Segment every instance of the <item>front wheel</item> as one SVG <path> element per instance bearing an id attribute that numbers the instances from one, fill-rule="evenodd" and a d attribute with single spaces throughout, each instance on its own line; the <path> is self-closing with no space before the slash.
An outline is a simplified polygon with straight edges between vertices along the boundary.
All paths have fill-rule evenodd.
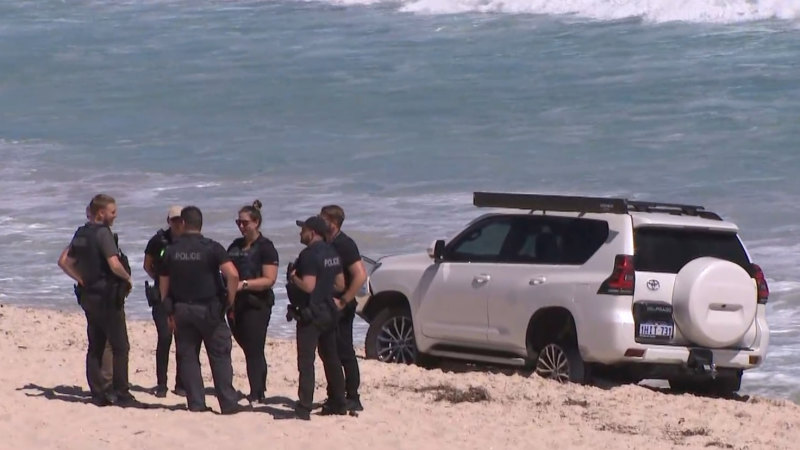
<path id="1" fill-rule="evenodd" d="M 375 359 L 383 362 L 392 363 L 412 364 L 417 362 L 419 356 L 416 345 L 412 319 L 410 314 L 407 310 L 399 308 L 388 308 L 381 311 L 370 323 L 366 338 L 365 347 L 366 358 Z"/>

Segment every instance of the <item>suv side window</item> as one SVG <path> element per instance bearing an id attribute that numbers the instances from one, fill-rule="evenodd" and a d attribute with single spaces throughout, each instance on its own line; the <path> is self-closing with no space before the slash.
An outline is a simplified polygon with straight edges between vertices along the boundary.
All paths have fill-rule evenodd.
<path id="1" fill-rule="evenodd" d="M 448 245 L 446 260 L 456 262 L 497 262 L 512 225 L 511 217 L 493 217 L 475 224 L 459 236 Z"/>
<path id="2" fill-rule="evenodd" d="M 580 265 L 585 263 L 602 245 L 606 241 L 609 231 L 606 221 L 577 218 L 546 216 L 524 216 L 516 218 L 513 228 L 501 254 L 501 261 L 510 263 Z"/>

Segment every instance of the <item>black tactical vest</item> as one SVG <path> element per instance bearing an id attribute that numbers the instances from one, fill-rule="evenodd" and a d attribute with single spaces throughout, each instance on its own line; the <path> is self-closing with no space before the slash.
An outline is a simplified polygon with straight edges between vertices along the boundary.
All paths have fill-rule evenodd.
<path id="1" fill-rule="evenodd" d="M 77 268 L 83 280 L 84 287 L 90 289 L 100 281 L 106 281 L 111 277 L 112 272 L 105 257 L 101 253 L 100 247 L 98 242 L 97 235 L 100 230 L 108 227 L 102 224 L 89 223 L 77 229 L 72 242 L 73 255 L 77 261 Z"/>
<path id="2" fill-rule="evenodd" d="M 219 267 L 221 262 L 215 254 L 213 248 L 215 242 L 198 234 L 190 234 L 182 237 L 167 249 L 167 269 L 170 279 L 170 295 L 176 303 L 184 302 L 191 303 L 210 303 L 218 300 L 221 296 L 221 287 Z M 220 251 L 225 252 L 221 247 Z"/>

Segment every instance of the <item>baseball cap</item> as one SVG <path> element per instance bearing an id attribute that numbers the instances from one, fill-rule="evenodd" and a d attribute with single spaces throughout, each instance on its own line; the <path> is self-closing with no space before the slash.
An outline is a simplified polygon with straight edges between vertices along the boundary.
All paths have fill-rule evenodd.
<path id="1" fill-rule="evenodd" d="M 319 216 L 312 216 L 303 221 L 299 220 L 295 221 L 298 226 L 307 228 L 313 231 L 322 236 L 323 236 L 327 233 L 328 229 L 327 223 Z"/>
<path id="2" fill-rule="evenodd" d="M 168 215 L 168 219 L 176 218 L 177 217 L 181 217 L 181 212 L 183 208 L 184 207 L 180 206 L 174 205 L 169 208 Z"/>

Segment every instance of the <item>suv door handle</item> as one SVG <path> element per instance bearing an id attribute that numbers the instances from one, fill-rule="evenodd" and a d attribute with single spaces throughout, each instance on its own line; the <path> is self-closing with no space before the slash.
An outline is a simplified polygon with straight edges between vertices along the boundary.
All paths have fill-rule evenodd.
<path id="1" fill-rule="evenodd" d="M 473 280 L 476 284 L 482 285 L 490 281 L 491 277 L 489 274 L 479 274 L 474 277 Z"/>
<path id="2" fill-rule="evenodd" d="M 529 285 L 534 286 L 543 285 L 546 281 L 546 277 L 542 276 L 538 277 L 535 277 L 529 280 Z"/>

